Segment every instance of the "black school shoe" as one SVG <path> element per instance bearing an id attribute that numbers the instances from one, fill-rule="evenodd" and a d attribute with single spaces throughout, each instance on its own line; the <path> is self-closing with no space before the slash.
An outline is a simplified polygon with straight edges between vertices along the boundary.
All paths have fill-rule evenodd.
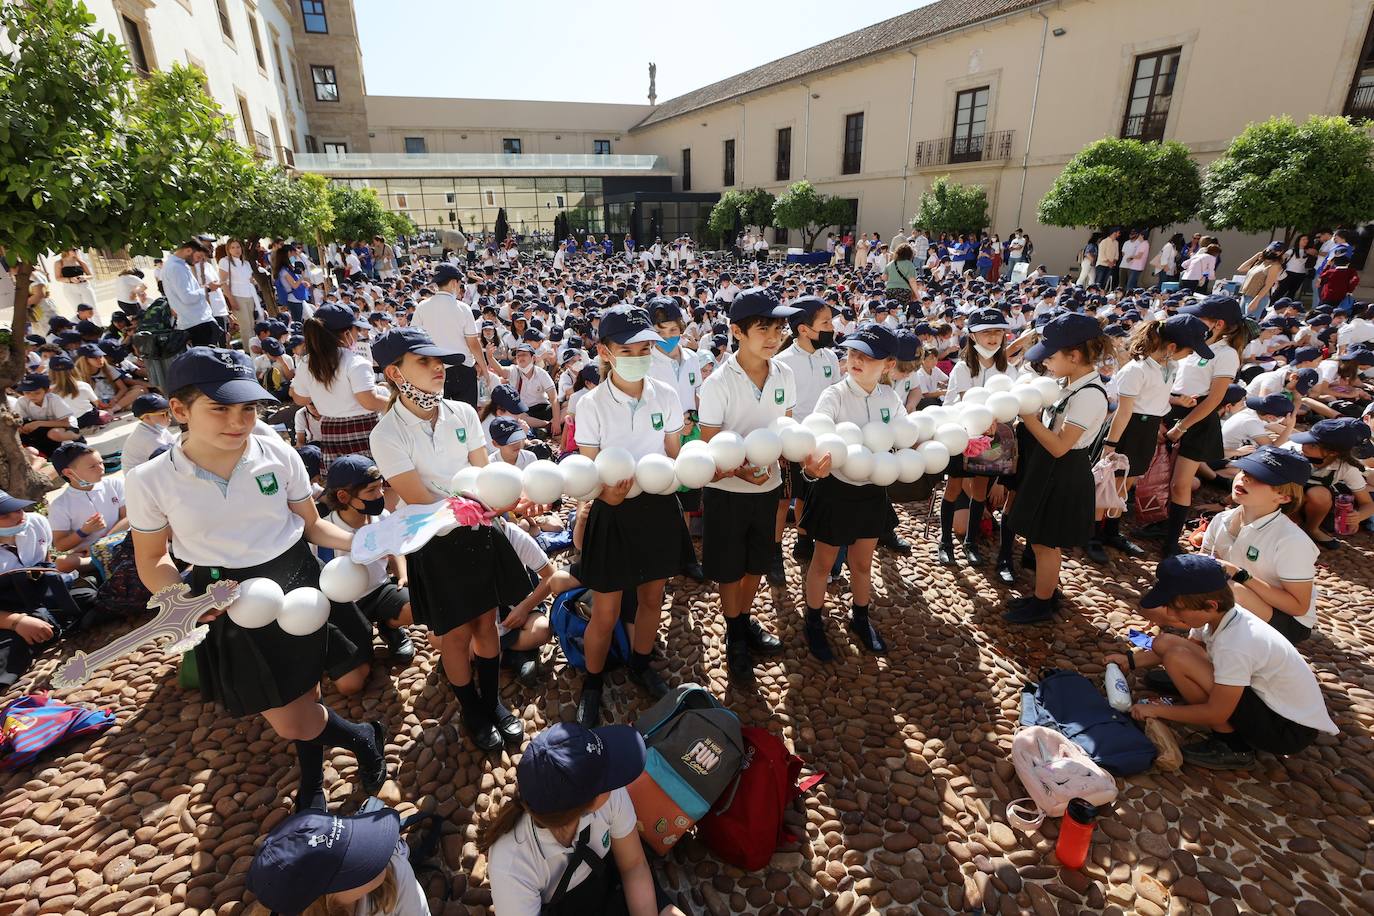
<path id="1" fill-rule="evenodd" d="M 1155 693 L 1168 696 L 1180 696 L 1179 692 L 1167 671 L 1162 667 L 1151 667 L 1144 671 L 1142 679 L 1144 686 Z"/>
<path id="2" fill-rule="evenodd" d="M 1103 543 L 1108 546 L 1134 558 L 1140 558 L 1146 556 L 1146 551 L 1138 545 L 1124 536 L 1118 533 L 1117 535 L 1107 538 Z"/>
<path id="3" fill-rule="evenodd" d="M 503 740 L 507 742 L 520 742 L 524 736 L 523 722 L 515 715 L 497 698 L 494 712 L 495 726 L 496 730 Z"/>
<path id="4" fill-rule="evenodd" d="M 977 567 L 983 565 L 985 561 L 984 557 L 977 549 L 973 543 L 965 541 L 962 546 L 962 553 L 968 565 Z"/>
<path id="5" fill-rule="evenodd" d="M 1105 565 L 1109 560 L 1102 541 L 1094 539 L 1088 543 L 1084 549 L 1085 553 L 1089 560 L 1096 564 Z"/>
<path id="6" fill-rule="evenodd" d="M 1253 768 L 1256 764 L 1256 756 L 1253 750 L 1233 748 L 1220 738 L 1210 737 L 1201 741 L 1186 745 L 1182 749 L 1182 755 L 1185 763 L 1212 770 L 1236 770 Z"/>
<path id="7" fill-rule="evenodd" d="M 396 664 L 408 665 L 414 659 L 416 652 L 412 641 L 404 628 L 381 625 L 378 628 L 388 650 L 390 660 Z"/>
<path id="8" fill-rule="evenodd" d="M 779 653 L 782 649 L 782 643 L 779 637 L 767 632 L 752 615 L 747 618 L 746 629 L 746 643 L 749 650 L 754 653 L 770 655 Z"/>
<path id="9" fill-rule="evenodd" d="M 855 635 L 862 646 L 870 652 L 879 655 L 885 655 L 888 649 L 887 645 L 871 622 L 867 615 L 850 615 L 849 628 Z"/>
<path id="10" fill-rule="evenodd" d="M 655 700 L 662 699 L 669 691 L 669 686 L 659 674 L 650 666 L 646 666 L 640 670 L 633 667 L 628 667 L 628 674 L 629 680 L 636 684 Z"/>
<path id="11" fill-rule="evenodd" d="M 834 661 L 834 655 L 828 640 L 822 620 L 808 620 L 804 625 L 804 633 L 810 653 L 817 660 L 824 663 Z"/>
<path id="12" fill-rule="evenodd" d="M 531 686 L 536 682 L 539 671 L 539 655 L 538 650 L 508 650 L 502 653 L 503 664 L 512 670 L 518 682 L 525 686 Z"/>
<path id="13" fill-rule="evenodd" d="M 909 556 L 912 552 L 912 546 L 908 541 L 898 535 L 894 532 L 886 533 L 879 537 L 878 541 L 878 545 L 902 556 Z"/>
<path id="14" fill-rule="evenodd" d="M 998 578 L 1003 584 L 1012 585 L 1016 583 L 1016 576 L 1011 561 L 999 561 L 996 568 L 996 573 Z"/>
<path id="15" fill-rule="evenodd" d="M 501 734 L 496 728 L 494 724 L 482 714 L 473 714 L 463 711 L 460 715 L 461 731 L 470 737 L 477 749 L 485 753 L 491 753 L 503 749 L 504 743 Z"/>
<path id="16" fill-rule="evenodd" d="M 1020 625 L 1028 625 L 1044 623 L 1053 619 L 1058 607 L 1057 600 L 1053 598 L 1046 601 L 1031 596 L 1029 601 L 1003 614 L 1003 619 L 1006 623 Z"/>
<path id="17" fill-rule="evenodd" d="M 576 721 L 586 729 L 594 729 L 599 726 L 601 719 L 601 711 L 602 687 L 598 686 L 584 687 L 578 702 L 576 713 Z"/>
<path id="18" fill-rule="evenodd" d="M 754 683 L 755 679 L 753 658 L 747 641 L 743 639 L 727 639 L 726 650 L 727 669 L 731 680 L 737 684 L 746 686 Z"/>
<path id="19" fill-rule="evenodd" d="M 375 795 L 386 781 L 389 775 L 385 757 L 386 737 L 386 731 L 382 721 L 371 721 L 370 725 L 374 735 L 374 745 L 376 756 L 375 763 L 371 766 L 367 766 L 361 758 L 358 762 L 360 783 L 365 794 L 370 796 Z"/>
<path id="20" fill-rule="evenodd" d="M 942 541 L 939 545 L 937 555 L 939 564 L 943 566 L 955 566 L 957 562 L 952 541 L 947 543 Z"/>

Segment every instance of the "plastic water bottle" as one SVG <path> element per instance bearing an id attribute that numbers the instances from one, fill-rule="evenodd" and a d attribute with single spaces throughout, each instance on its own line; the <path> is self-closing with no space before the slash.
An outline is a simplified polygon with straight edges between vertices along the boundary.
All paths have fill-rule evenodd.
<path id="1" fill-rule="evenodd" d="M 1110 706 L 1119 712 L 1125 713 L 1129 711 L 1132 704 L 1131 693 L 1125 676 L 1117 664 L 1108 662 L 1104 675 L 1104 684 L 1107 698 Z"/>
<path id="2" fill-rule="evenodd" d="M 1354 529 L 1349 520 L 1354 506 L 1354 496 L 1343 487 L 1335 498 L 1335 513 L 1334 526 L 1337 534 L 1346 535 L 1354 533 Z"/>
<path id="3" fill-rule="evenodd" d="M 1097 810 L 1095 806 L 1081 798 L 1072 798 L 1068 804 L 1065 815 L 1061 821 L 1056 846 L 1056 856 L 1062 865 L 1069 868 L 1080 869 L 1086 860 L 1089 851 Z"/>

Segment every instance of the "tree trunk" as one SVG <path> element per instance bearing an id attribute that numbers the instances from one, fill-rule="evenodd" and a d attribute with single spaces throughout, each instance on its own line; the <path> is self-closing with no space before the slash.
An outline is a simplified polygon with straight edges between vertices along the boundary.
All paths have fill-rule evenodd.
<path id="1" fill-rule="evenodd" d="M 26 499 L 37 499 L 57 486 L 55 481 L 34 471 L 29 462 L 28 453 L 19 438 L 20 417 L 9 409 L 0 409 L 0 487 L 11 495 Z M 13 308 L 13 320 L 8 343 L 0 346 L 0 387 L 10 388 L 23 378 L 28 347 L 25 338 L 29 328 L 29 287 L 32 274 L 32 265 L 20 259 L 17 263 L 16 287 Z"/>
<path id="2" fill-rule="evenodd" d="M 816 240 L 821 232 L 827 227 L 818 225 L 813 231 L 809 230 L 802 230 L 807 235 L 807 239 L 804 250 L 805 252 L 809 252 L 813 251 Z"/>
<path id="3" fill-rule="evenodd" d="M 327 262 L 326 249 L 322 234 L 318 229 L 315 234 L 316 238 L 317 250 L 321 267 L 324 273 L 324 289 L 327 293 L 333 289 L 333 280 L 332 271 Z"/>

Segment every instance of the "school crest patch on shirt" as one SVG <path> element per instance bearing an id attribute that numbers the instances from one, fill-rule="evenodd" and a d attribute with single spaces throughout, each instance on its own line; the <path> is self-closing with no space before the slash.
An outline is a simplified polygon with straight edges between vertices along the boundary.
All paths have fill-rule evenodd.
<path id="1" fill-rule="evenodd" d="M 884 423 L 888 423 L 890 420 L 890 410 L 886 408 L 880 408 L 880 414 L 881 418 Z"/>
<path id="2" fill-rule="evenodd" d="M 828 378 L 832 377 L 833 370 L 831 366 L 824 366 L 823 371 L 824 377 Z"/>
<path id="3" fill-rule="evenodd" d="M 774 392 L 774 399 L 776 404 L 780 405 L 784 403 L 785 394 L 784 393 L 784 389 L 780 388 L 776 388 Z"/>
<path id="4" fill-rule="evenodd" d="M 466 429 L 462 427 L 456 428 L 456 434 L 457 438 L 460 443 L 465 443 L 467 436 Z"/>
<path id="5" fill-rule="evenodd" d="M 1259 559 L 1259 550 L 1253 546 L 1247 548 L 1246 556 L 1249 560 L 1253 561 Z"/>
<path id="6" fill-rule="evenodd" d="M 652 429 L 660 431 L 664 429 L 664 417 L 662 413 L 653 413 L 651 416 Z"/>
<path id="7" fill-rule="evenodd" d="M 1198 362 L 1198 366 L 1204 366 L 1208 364 L 1210 360 L 1205 358 L 1201 358 Z"/>
<path id="8" fill-rule="evenodd" d="M 696 382 L 696 377 L 695 373 L 689 371 L 689 384 L 695 386 Z"/>
<path id="9" fill-rule="evenodd" d="M 275 473 L 269 472 L 268 473 L 257 475 L 255 479 L 260 491 L 264 495 L 275 495 L 279 489 L 279 485 Z"/>

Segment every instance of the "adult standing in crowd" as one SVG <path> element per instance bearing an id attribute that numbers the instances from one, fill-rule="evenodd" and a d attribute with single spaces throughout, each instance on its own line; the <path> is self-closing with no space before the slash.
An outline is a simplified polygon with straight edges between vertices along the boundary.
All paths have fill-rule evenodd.
<path id="1" fill-rule="evenodd" d="M 252 338 L 256 311 L 256 301 L 254 283 L 254 269 L 252 263 L 245 258 L 243 244 L 239 239 L 231 238 L 216 251 L 220 282 L 228 290 L 244 351 L 249 353 L 249 345 Z"/>
<path id="2" fill-rule="evenodd" d="M 410 323 L 427 331 L 438 347 L 456 352 L 463 358 L 461 363 L 448 365 L 444 387 L 444 397 L 476 406 L 478 401 L 477 377 L 485 377 L 490 371 L 481 343 L 476 320 L 470 307 L 461 299 L 464 277 L 459 269 L 449 264 L 440 264 L 434 272 L 435 294 L 417 305 Z"/>
<path id="3" fill-rule="evenodd" d="M 210 252 L 202 241 L 192 238 L 180 245 L 165 259 L 162 275 L 163 292 L 176 318 L 176 328 L 187 333 L 189 346 L 214 346 L 220 329 L 212 314 L 206 288 L 197 277 L 196 265 L 204 261 Z"/>

